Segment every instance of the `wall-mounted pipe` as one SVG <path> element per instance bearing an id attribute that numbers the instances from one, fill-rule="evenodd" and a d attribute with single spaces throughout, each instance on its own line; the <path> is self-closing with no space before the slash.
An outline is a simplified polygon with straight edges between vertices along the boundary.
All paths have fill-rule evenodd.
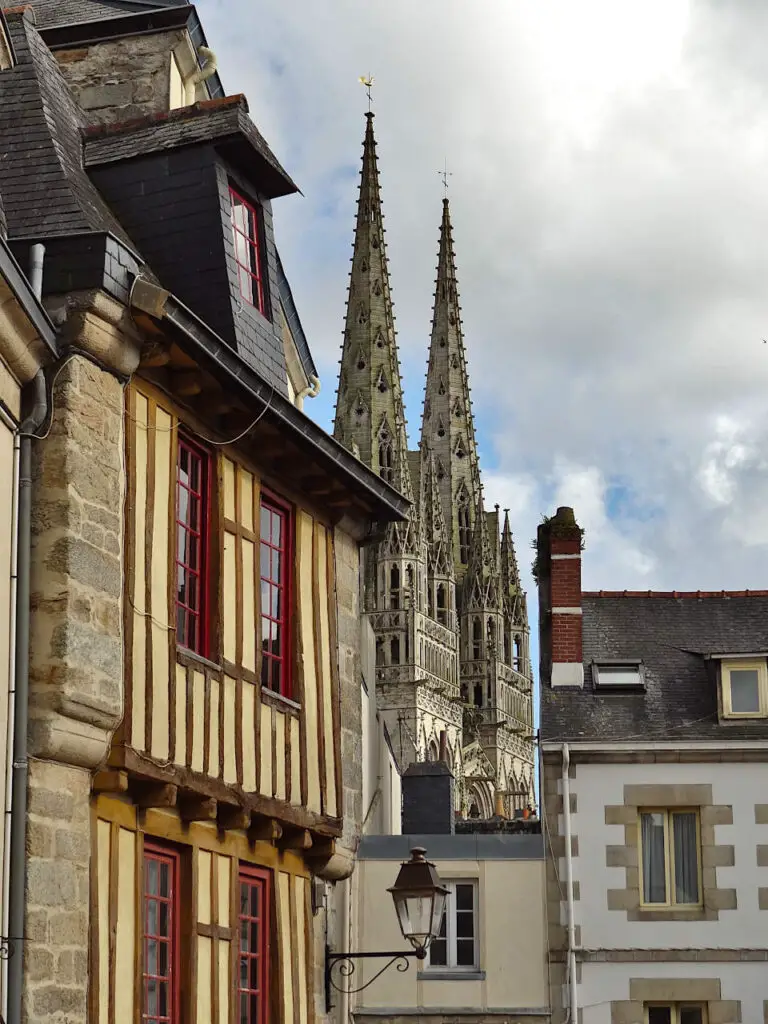
<path id="1" fill-rule="evenodd" d="M 578 1001 L 576 959 L 575 918 L 573 880 L 571 819 L 570 800 L 570 754 L 568 744 L 562 744 L 562 786 L 566 877 L 568 956 L 569 1024 L 578 1024 Z"/>
<path id="2" fill-rule="evenodd" d="M 8 963 L 8 991 L 7 1012 L 8 1024 L 22 1024 L 22 1007 L 26 882 L 26 823 L 27 811 L 30 615 L 32 472 L 32 440 L 48 415 L 48 397 L 44 373 L 40 369 L 31 383 L 33 403 L 30 413 L 19 426 L 19 466 L 17 512 L 17 542 L 16 591 L 13 756 L 12 765 L 8 927 L 13 950 Z M 30 281 L 37 300 L 41 300 L 45 247 L 37 243 L 31 248 Z"/>
<path id="3" fill-rule="evenodd" d="M 0 406 L 0 419 L 13 435 L 13 462 L 11 487 L 12 515 L 11 550 L 11 580 L 9 608 L 10 612 L 8 636 L 9 640 L 8 680 L 9 684 L 6 726 L 6 752 L 3 832 L 4 836 L 2 874 L 2 935 L 9 935 L 10 848 L 11 838 L 11 815 L 12 799 L 15 675 L 16 654 L 13 640 L 15 636 L 18 554 L 18 494 L 20 441 L 17 422 Z M 0 966 L 2 970 L 2 1005 L 0 1009 L 2 1020 L 6 1020 L 8 1007 L 8 960 L 4 958 Z"/>
<path id="4" fill-rule="evenodd" d="M 40 301 L 42 297 L 43 281 L 43 273 L 45 253 L 45 246 L 41 243 L 36 243 L 32 245 L 30 252 L 30 268 L 29 279 L 31 288 L 36 298 Z"/>
<path id="5" fill-rule="evenodd" d="M 203 60 L 202 66 L 189 77 L 184 83 L 185 93 L 185 105 L 190 105 L 195 102 L 197 85 L 201 84 L 211 77 L 217 71 L 218 67 L 217 58 L 213 50 L 205 46 L 201 46 L 198 50 L 198 54 Z"/>
<path id="6" fill-rule="evenodd" d="M 313 398 L 317 397 L 321 389 L 321 383 L 319 378 L 312 374 L 309 378 L 309 385 L 296 394 L 294 400 L 294 404 L 298 409 L 303 410 L 304 400 L 307 397 Z"/>

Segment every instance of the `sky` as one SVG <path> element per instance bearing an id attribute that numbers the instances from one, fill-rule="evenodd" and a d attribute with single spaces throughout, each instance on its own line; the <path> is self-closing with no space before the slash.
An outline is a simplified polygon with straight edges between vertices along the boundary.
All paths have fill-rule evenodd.
<path id="1" fill-rule="evenodd" d="M 487 506 L 509 507 L 524 582 L 532 599 L 531 542 L 542 516 L 569 504 L 585 530 L 584 589 L 755 589 L 768 587 L 768 132 L 768 5 L 762 0 L 477 0 L 199 0 L 198 8 L 226 90 L 247 94 L 252 117 L 304 194 L 274 202 L 276 238 L 322 381 L 322 394 L 304 408 L 327 429 L 332 423 L 367 100 L 358 76 L 373 74 L 375 120 L 389 262 L 411 445 L 419 435 L 443 187 L 438 171 L 447 165 L 465 338 Z"/>

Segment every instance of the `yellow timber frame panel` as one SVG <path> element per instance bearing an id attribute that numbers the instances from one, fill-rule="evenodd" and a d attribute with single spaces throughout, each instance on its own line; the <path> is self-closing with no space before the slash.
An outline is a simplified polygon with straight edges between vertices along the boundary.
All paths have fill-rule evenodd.
<path id="1" fill-rule="evenodd" d="M 292 640 L 292 701 L 261 688 L 260 601 L 260 479 L 231 452 L 212 448 L 210 539 L 211 565 L 220 572 L 210 595 L 213 629 L 211 661 L 198 658 L 176 647 L 174 626 L 175 470 L 179 419 L 169 401 L 143 384 L 129 387 L 127 417 L 129 488 L 126 649 L 129 653 L 127 711 L 120 741 L 148 759 L 231 787 L 331 818 L 340 817 L 340 733 L 333 532 L 300 506 L 295 509 L 292 593 L 294 624 Z"/>
<path id="2" fill-rule="evenodd" d="M 309 875 L 300 855 L 287 851 L 281 854 L 269 843 L 249 844 L 244 835 L 230 832 L 221 837 L 214 826 L 204 824 L 182 825 L 173 812 L 155 810 L 140 812 L 124 799 L 102 795 L 95 799 L 91 883 L 92 915 L 90 981 L 90 1019 L 99 1024 L 140 1024 L 142 984 L 143 840 L 169 844 L 181 855 L 181 991 L 183 1019 L 191 1024 L 234 1024 L 238 1020 L 239 934 L 239 867 L 259 867 L 271 874 L 270 1005 L 275 1020 L 290 1024 L 312 1024 L 314 1017 L 312 986 L 312 918 Z"/>

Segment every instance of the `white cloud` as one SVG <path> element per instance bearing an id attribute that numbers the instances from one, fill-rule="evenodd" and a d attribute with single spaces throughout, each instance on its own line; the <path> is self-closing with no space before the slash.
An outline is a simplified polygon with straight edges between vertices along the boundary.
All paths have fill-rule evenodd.
<path id="1" fill-rule="evenodd" d="M 200 0 L 199 9 L 228 90 L 248 93 L 252 115 L 306 195 L 274 203 L 278 239 L 307 333 L 325 379 L 322 398 L 306 407 L 329 422 L 343 317 L 365 102 L 357 76 L 372 71 L 387 237 L 412 439 L 417 437 L 428 339 L 441 194 L 437 171 L 448 157 L 455 238 L 475 411 L 483 444 L 487 504 L 510 505 L 521 564 L 540 517 L 560 503 L 572 505 L 586 529 L 585 582 L 591 589 L 765 587 L 768 570 L 768 401 L 768 298 L 768 188 L 768 64 L 764 57 L 768 4 L 711 0 L 546 0 L 527 4 L 498 0 L 390 0 L 382 5 L 355 0 Z"/>

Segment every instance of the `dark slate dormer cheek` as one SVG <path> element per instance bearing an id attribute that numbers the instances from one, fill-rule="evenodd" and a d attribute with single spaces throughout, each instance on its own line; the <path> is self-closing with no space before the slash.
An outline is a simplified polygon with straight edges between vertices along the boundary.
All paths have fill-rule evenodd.
<path id="1" fill-rule="evenodd" d="M 261 374 L 283 394 L 287 394 L 287 373 L 281 332 L 276 313 L 279 304 L 277 257 L 274 236 L 271 202 L 260 193 L 256 182 L 251 182 L 229 164 L 222 161 L 217 166 L 217 178 L 227 270 L 236 348 L 241 357 Z M 230 193 L 230 187 L 255 207 L 259 214 L 259 237 L 264 295 L 264 312 L 262 313 L 241 294 L 235 250 Z"/>

